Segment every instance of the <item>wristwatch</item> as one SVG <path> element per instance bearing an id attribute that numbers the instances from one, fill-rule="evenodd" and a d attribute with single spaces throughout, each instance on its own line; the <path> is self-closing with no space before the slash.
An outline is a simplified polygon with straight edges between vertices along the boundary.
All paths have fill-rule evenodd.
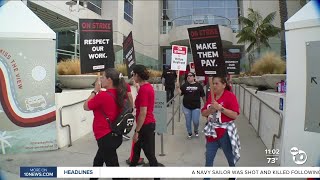
<path id="1" fill-rule="evenodd" d="M 139 131 L 135 130 L 135 133 L 139 134 Z"/>
<path id="2" fill-rule="evenodd" d="M 92 90 L 91 95 L 92 93 L 96 95 L 98 93 L 95 91 L 93 91 Z"/>
<path id="3" fill-rule="evenodd" d="M 223 112 L 225 110 L 223 106 L 220 111 Z"/>

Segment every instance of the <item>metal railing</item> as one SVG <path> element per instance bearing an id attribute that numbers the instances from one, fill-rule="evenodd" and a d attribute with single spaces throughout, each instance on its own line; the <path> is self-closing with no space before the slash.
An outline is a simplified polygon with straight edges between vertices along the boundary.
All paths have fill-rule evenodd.
<path id="1" fill-rule="evenodd" d="M 167 123 L 167 128 L 170 124 L 171 122 L 172 126 L 172 135 L 174 135 L 174 122 L 176 113 L 179 112 L 178 117 L 178 122 L 180 122 L 181 108 L 180 109 L 181 105 L 181 97 L 179 93 L 178 93 L 169 101 L 168 101 L 166 105 L 169 106 L 172 102 L 172 116 L 168 122 Z M 163 135 L 162 133 L 160 138 L 161 142 L 161 145 L 160 143 L 161 149 L 161 153 L 158 155 L 162 156 L 165 156 L 164 151 L 164 144 L 163 139 Z M 175 99 L 178 95 L 178 103 L 177 107 L 178 107 L 175 111 Z"/>
<path id="2" fill-rule="evenodd" d="M 249 124 L 251 124 L 252 126 L 251 119 L 251 112 L 252 96 L 254 96 L 258 101 L 259 99 L 259 103 L 258 120 L 258 125 L 257 136 L 260 137 L 260 133 L 261 115 L 261 105 L 263 104 L 275 113 L 279 115 L 279 125 L 278 132 L 277 134 L 273 134 L 272 141 L 271 149 L 274 149 L 275 145 L 275 142 L 276 138 L 279 139 L 281 137 L 283 120 L 283 113 L 275 109 L 269 105 L 260 98 L 253 93 L 246 89 L 243 85 L 239 84 L 237 84 L 239 85 L 234 87 L 238 87 L 236 90 L 235 88 L 235 93 L 239 100 L 239 105 L 241 102 L 241 96 L 240 87 L 244 90 L 243 97 L 243 99 L 242 112 L 245 113 L 245 108 L 246 92 L 249 92 L 250 96 L 249 95 L 250 100 L 249 107 L 249 118 L 248 116 Z M 238 93 L 237 94 L 237 89 L 238 89 Z"/>
<path id="3" fill-rule="evenodd" d="M 66 124 L 66 125 L 63 124 L 62 111 L 64 108 L 76 105 L 86 101 L 86 100 L 87 99 L 83 100 L 67 105 L 62 106 L 59 108 L 60 122 L 61 127 L 68 127 L 68 131 L 69 141 L 68 147 L 72 146 L 71 130 L 71 128 L 70 124 Z"/>

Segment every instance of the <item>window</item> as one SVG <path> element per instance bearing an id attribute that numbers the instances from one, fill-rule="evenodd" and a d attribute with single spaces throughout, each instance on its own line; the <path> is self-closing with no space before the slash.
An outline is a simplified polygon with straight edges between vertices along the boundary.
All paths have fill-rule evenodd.
<path id="1" fill-rule="evenodd" d="M 88 9 L 100 15 L 101 15 L 102 0 L 88 0 L 87 3 L 87 9 Z M 79 1 L 79 5 L 84 6 L 84 2 L 83 1 Z M 77 0 L 73 0 L 71 1 L 77 2 Z"/>
<path id="2" fill-rule="evenodd" d="M 131 23 L 132 25 L 133 21 L 133 0 L 125 0 L 124 3 L 124 19 Z"/>

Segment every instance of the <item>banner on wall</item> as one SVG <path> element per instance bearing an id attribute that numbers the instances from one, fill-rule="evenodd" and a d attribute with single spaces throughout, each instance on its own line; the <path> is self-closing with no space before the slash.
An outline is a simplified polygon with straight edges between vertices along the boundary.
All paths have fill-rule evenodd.
<path id="1" fill-rule="evenodd" d="M 133 68 L 136 63 L 134 47 L 133 39 L 132 34 L 132 30 L 127 37 L 128 38 L 124 39 L 123 46 L 123 58 L 126 63 L 128 76 L 129 80 L 132 76 Z"/>
<path id="2" fill-rule="evenodd" d="M 81 72 L 82 74 L 87 73 L 91 73 L 103 71 L 106 68 L 113 68 L 115 59 L 113 44 L 113 33 L 112 20 L 90 19 L 79 19 L 80 41 L 80 52 Z"/>
<path id="3" fill-rule="evenodd" d="M 187 61 L 187 56 L 188 48 L 185 46 L 172 45 L 172 51 L 171 66 L 171 70 L 186 71 Z"/>
<path id="4" fill-rule="evenodd" d="M 223 56 L 223 52 L 221 39 L 218 25 L 211 25 L 207 26 L 204 26 L 192 28 L 188 28 L 189 37 L 193 58 L 195 65 L 195 69 L 197 76 L 212 75 L 220 75 L 225 76 L 226 74 L 225 62 Z"/>
<path id="5" fill-rule="evenodd" d="M 231 49 L 225 49 L 223 50 L 223 54 L 226 66 L 226 70 L 229 75 L 236 75 L 240 74 L 240 62 L 241 56 L 240 49 L 235 49 L 229 48 Z"/>

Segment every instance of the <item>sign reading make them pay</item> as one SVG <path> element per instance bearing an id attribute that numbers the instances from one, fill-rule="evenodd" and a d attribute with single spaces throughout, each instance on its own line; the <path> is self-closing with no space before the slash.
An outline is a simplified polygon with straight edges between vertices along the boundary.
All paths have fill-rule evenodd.
<path id="1" fill-rule="evenodd" d="M 171 66 L 171 70 L 177 70 L 186 71 L 187 61 L 187 47 L 185 46 L 172 45 L 172 53 Z"/>
<path id="2" fill-rule="evenodd" d="M 156 120 L 156 132 L 160 134 L 168 132 L 167 131 L 167 115 L 166 98 L 166 91 L 155 91 L 155 96 L 156 94 L 155 101 L 154 112 Z"/>
<path id="3" fill-rule="evenodd" d="M 320 133 L 320 119 L 319 121 L 320 113 L 319 109 L 320 103 L 320 98 L 319 94 L 320 90 L 320 74 L 319 70 L 320 64 L 319 57 L 320 41 L 315 41 L 311 42 L 307 42 L 306 45 L 306 65 L 307 69 L 306 90 L 306 103 L 305 124 L 305 131 L 316 132 Z"/>

